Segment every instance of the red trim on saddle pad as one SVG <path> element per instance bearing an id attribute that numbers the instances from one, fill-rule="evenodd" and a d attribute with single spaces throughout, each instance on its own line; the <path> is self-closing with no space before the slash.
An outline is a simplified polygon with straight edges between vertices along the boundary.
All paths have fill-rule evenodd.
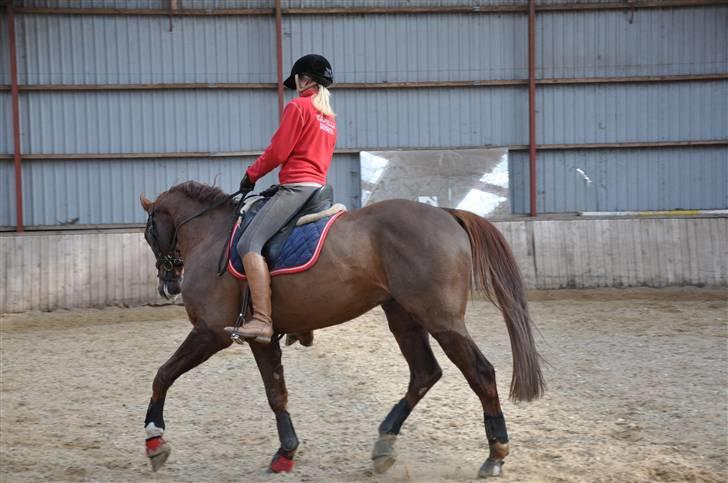
<path id="1" fill-rule="evenodd" d="M 272 276 L 299 273 L 310 269 L 317 261 L 319 257 L 329 230 L 338 217 L 347 212 L 341 211 L 332 216 L 326 224 L 318 241 L 313 255 L 309 261 L 302 265 L 274 270 L 269 273 Z M 235 278 L 239 280 L 247 280 L 246 276 L 237 271 L 233 265 L 230 257 L 228 257 L 228 264 L 227 268 L 229 273 Z M 232 242 L 239 224 L 236 224 L 232 231 L 227 247 L 228 254 L 231 247 Z"/>

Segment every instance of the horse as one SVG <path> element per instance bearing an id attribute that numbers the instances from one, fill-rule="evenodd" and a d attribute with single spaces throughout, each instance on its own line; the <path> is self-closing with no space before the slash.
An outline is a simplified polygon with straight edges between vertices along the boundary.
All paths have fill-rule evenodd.
<path id="1" fill-rule="evenodd" d="M 394 443 L 407 417 L 443 373 L 430 347 L 430 336 L 437 341 L 449 359 L 458 367 L 482 404 L 489 454 L 479 471 L 479 477 L 498 476 L 509 450 L 508 434 L 496 386 L 495 371 L 470 336 L 463 321 L 470 293 L 482 293 L 502 311 L 511 345 L 513 369 L 509 398 L 520 402 L 540 398 L 546 389 L 534 340 L 524 283 L 507 241 L 493 224 L 471 212 L 437 207 L 406 200 L 386 200 L 343 214 L 333 223 L 316 265 L 302 273 L 272 277 L 272 314 L 276 334 L 304 333 L 349 321 L 380 305 L 383 309 L 390 329 L 410 369 L 410 379 L 405 394 L 382 421 L 372 454 L 374 470 L 384 473 L 395 461 Z M 145 420 L 147 452 L 154 472 L 165 462 L 172 448 L 162 437 L 165 428 L 163 411 L 166 394 L 176 379 L 231 344 L 231 337 L 222 329 L 233 324 L 239 314 L 246 284 L 226 274 L 218 275 L 219 256 L 227 245 L 237 204 L 219 188 L 191 181 L 171 187 L 152 201 L 140 196 L 141 203 L 148 216 L 145 237 L 157 260 L 160 294 L 167 296 L 181 293 L 192 329 L 176 351 L 157 371 Z M 261 375 L 269 404 L 275 415 L 280 445 L 269 466 L 273 472 L 292 471 L 299 442 L 287 409 L 287 395 L 278 336 L 269 345 L 248 341 Z"/>

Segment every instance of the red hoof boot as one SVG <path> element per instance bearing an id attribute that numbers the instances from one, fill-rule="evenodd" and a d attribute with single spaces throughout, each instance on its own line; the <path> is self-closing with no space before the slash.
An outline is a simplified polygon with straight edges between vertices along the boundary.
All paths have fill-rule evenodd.
<path id="1" fill-rule="evenodd" d="M 274 473 L 287 473 L 292 471 L 294 467 L 295 463 L 293 459 L 293 455 L 288 455 L 279 451 L 274 456 L 270 464 L 270 471 Z"/>
<path id="2" fill-rule="evenodd" d="M 152 438 L 146 440 L 146 453 L 150 460 L 152 470 L 156 472 L 167 460 L 171 452 L 171 447 L 165 442 L 161 436 Z"/>

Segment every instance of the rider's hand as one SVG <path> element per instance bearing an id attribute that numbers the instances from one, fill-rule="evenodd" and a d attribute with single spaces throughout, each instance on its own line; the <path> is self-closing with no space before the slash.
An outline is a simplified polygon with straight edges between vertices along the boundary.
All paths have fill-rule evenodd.
<path id="1" fill-rule="evenodd" d="M 240 192 L 244 195 L 248 194 L 248 193 L 254 189 L 255 185 L 255 183 L 251 181 L 246 173 L 244 177 L 242 179 L 240 183 Z"/>

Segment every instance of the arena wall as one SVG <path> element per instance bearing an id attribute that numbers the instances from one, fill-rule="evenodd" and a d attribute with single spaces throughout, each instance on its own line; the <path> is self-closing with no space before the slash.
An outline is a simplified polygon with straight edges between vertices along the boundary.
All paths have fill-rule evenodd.
<path id="1" fill-rule="evenodd" d="M 728 286 L 728 217 L 700 217 L 695 218 L 567 219 L 522 220 L 495 222 L 511 244 L 529 288 L 548 289 L 559 288 L 701 286 Z M 157 293 L 154 259 L 139 230 L 124 231 L 6 234 L 0 236 L 0 253 L 3 257 L 0 279 L 0 313 L 118 305 L 131 306 L 166 303 Z"/>

